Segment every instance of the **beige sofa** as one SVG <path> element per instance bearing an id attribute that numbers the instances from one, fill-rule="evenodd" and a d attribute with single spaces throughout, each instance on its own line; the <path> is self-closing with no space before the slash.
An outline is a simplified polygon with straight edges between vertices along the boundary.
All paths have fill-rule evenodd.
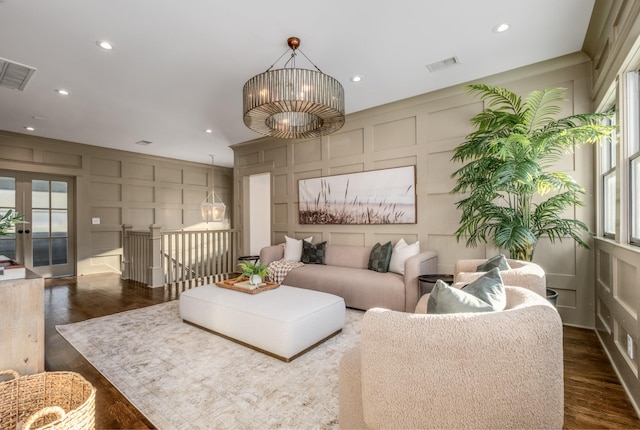
<path id="1" fill-rule="evenodd" d="M 437 253 L 429 249 L 405 260 L 404 275 L 390 272 L 380 273 L 367 269 L 371 250 L 370 246 L 327 245 L 326 247 L 325 265 L 309 264 L 294 269 L 287 275 L 282 283 L 286 285 L 331 293 L 344 298 L 346 306 L 358 309 L 366 310 L 375 307 L 380 307 L 393 310 L 413 312 L 419 298 L 418 275 L 437 272 Z M 260 253 L 260 263 L 267 265 L 271 262 L 284 258 L 284 245 L 275 245 L 263 248 Z"/>
<path id="2" fill-rule="evenodd" d="M 541 296 L 546 298 L 546 278 L 544 270 L 538 265 L 534 263 L 519 260 L 507 259 L 510 269 L 499 271 L 505 285 L 513 285 L 523 287 L 535 292 Z M 483 259 L 457 260 L 454 267 L 454 282 L 465 284 L 471 283 L 486 272 L 477 272 L 477 266 L 487 261 Z"/>
<path id="3" fill-rule="evenodd" d="M 413 314 L 373 308 L 365 313 L 361 328 L 361 344 L 347 351 L 341 360 L 339 378 L 339 424 L 341 429 L 364 428 L 479 428 L 492 429 L 521 428 L 562 428 L 564 413 L 563 353 L 562 323 L 558 313 L 545 299 L 530 291 L 519 287 L 506 287 L 507 305 L 504 311 L 480 313 L 440 314 Z"/>

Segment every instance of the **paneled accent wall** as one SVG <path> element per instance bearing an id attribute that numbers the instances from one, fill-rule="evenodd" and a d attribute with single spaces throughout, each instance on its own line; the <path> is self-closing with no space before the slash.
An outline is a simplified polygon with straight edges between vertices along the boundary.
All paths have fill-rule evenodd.
<path id="1" fill-rule="evenodd" d="M 625 119 L 629 99 L 624 93 L 625 73 L 640 70 L 640 2 L 633 0 L 596 0 L 593 16 L 585 39 L 584 50 L 594 58 L 593 67 L 594 82 L 592 90 L 595 108 L 606 108 L 615 105 L 619 115 L 618 145 L 616 171 L 617 183 L 616 238 L 602 238 L 601 221 L 598 225 L 598 237 L 595 242 L 596 256 L 595 326 L 600 339 L 625 387 L 629 393 L 636 409 L 640 414 L 640 380 L 638 370 L 640 363 L 638 358 L 640 337 L 640 247 L 628 245 L 628 189 L 621 179 L 627 177 L 628 171 L 624 158 L 630 135 L 629 131 L 637 128 L 638 118 Z M 599 203 L 601 194 L 597 194 L 594 200 L 596 216 L 603 212 Z"/>
<path id="2" fill-rule="evenodd" d="M 596 248 L 596 327 L 601 340 L 619 374 L 622 378 L 637 407 L 640 396 L 640 385 L 638 369 L 640 361 L 637 356 L 640 351 L 638 343 L 640 331 L 638 320 L 638 311 L 640 300 L 640 252 L 632 248 L 618 245 L 607 240 L 596 239 Z"/>
<path id="3" fill-rule="evenodd" d="M 327 241 L 333 244 L 366 245 L 404 238 L 410 243 L 419 240 L 423 249 L 435 249 L 439 254 L 439 273 L 451 273 L 456 259 L 489 257 L 499 252 L 488 245 L 470 249 L 457 241 L 454 234 L 460 217 L 455 204 L 461 197 L 449 194 L 454 185 L 451 175 L 459 166 L 451 162 L 452 151 L 472 130 L 468 120 L 483 109 L 483 103 L 465 93 L 462 85 L 348 115 L 344 128 L 327 137 L 302 141 L 265 138 L 231 146 L 235 154 L 234 182 L 235 224 L 243 233 L 243 246 L 248 247 L 247 215 L 244 211 L 246 198 L 260 198 L 248 195 L 247 179 L 250 175 L 271 172 L 271 240 L 273 244 L 284 242 L 284 235 L 301 238 L 313 235 L 314 242 Z M 301 179 L 403 166 L 416 165 L 417 223 L 408 225 L 302 225 L 298 223 L 298 183 Z M 559 290 L 558 306 L 566 324 L 593 327 L 593 271 L 584 269 L 593 266 L 593 252 L 576 247 L 570 240 L 552 245 L 542 239 L 535 258 L 547 271 L 550 286 Z M 578 53 L 484 79 L 486 83 L 505 86 L 523 95 L 532 90 L 561 85 L 568 89 L 563 115 L 589 111 L 590 71 L 589 59 L 583 54 Z M 556 168 L 568 172 L 592 194 L 593 162 L 591 148 L 580 148 L 575 155 L 566 156 Z M 575 209 L 575 216 L 593 227 L 593 208 Z"/>
<path id="4" fill-rule="evenodd" d="M 75 178 L 76 189 L 77 275 L 112 271 L 119 272 L 122 252 L 121 236 L 122 224 L 132 224 L 135 229 L 147 229 L 150 224 L 160 224 L 163 230 L 184 229 L 224 229 L 230 227 L 231 214 L 227 213 L 227 220 L 223 223 L 202 223 L 199 206 L 206 197 L 211 185 L 211 166 L 140 154 L 8 132 L 0 130 L 0 169 L 61 175 Z M 232 206 L 232 168 L 215 167 L 215 181 L 216 195 L 226 203 L 230 213 Z M 100 224 L 92 224 L 92 218 L 100 218 Z"/>

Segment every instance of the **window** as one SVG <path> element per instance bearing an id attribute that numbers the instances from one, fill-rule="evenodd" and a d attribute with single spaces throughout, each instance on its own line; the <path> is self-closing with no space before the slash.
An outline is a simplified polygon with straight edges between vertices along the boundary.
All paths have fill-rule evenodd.
<path id="1" fill-rule="evenodd" d="M 601 170 L 602 174 L 603 206 L 603 223 L 602 227 L 604 236 L 614 238 L 616 231 L 616 138 L 615 132 L 601 141 Z M 615 117 L 607 121 L 606 125 L 615 125 Z"/>
<path id="2" fill-rule="evenodd" d="M 0 177 L 0 215 L 4 215 L 9 210 L 16 211 L 16 183 L 15 178 L 9 177 Z M 0 236 L 0 254 L 9 258 L 14 259 L 16 258 L 16 242 L 15 227 L 11 227 L 5 236 Z"/>
<path id="3" fill-rule="evenodd" d="M 628 214 L 629 218 L 627 224 L 629 231 L 629 242 L 634 245 L 640 245 L 640 138 L 639 134 L 640 126 L 640 76 L 638 72 L 633 72 L 628 74 L 627 82 L 628 82 L 629 124 L 629 129 L 628 136 L 626 140 L 626 150 L 623 158 L 628 171 L 623 180 L 628 183 Z"/>
<path id="4" fill-rule="evenodd" d="M 636 152 L 630 162 L 631 166 L 630 170 L 631 176 L 631 183 L 630 187 L 631 197 L 631 243 L 633 244 L 640 245 L 640 152 Z"/>

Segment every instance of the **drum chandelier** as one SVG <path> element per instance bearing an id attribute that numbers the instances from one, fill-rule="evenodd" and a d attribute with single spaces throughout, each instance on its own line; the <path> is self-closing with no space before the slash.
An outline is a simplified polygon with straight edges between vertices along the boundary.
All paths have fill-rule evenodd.
<path id="1" fill-rule="evenodd" d="M 287 41 L 289 47 L 267 71 L 253 77 L 246 82 L 243 89 L 243 104 L 244 122 L 247 127 L 259 133 L 279 138 L 312 138 L 329 134 L 339 130 L 344 124 L 344 90 L 339 81 L 325 74 L 299 49 L 301 39 L 291 36 Z M 298 51 L 314 66 L 316 70 L 296 68 L 295 62 Z M 282 69 L 273 69 L 276 63 L 290 50 L 292 54 Z"/>

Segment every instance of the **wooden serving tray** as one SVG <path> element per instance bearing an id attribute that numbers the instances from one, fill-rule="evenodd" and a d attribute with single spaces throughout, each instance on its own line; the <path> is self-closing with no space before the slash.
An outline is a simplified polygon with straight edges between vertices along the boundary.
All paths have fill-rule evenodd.
<path id="1" fill-rule="evenodd" d="M 215 283 L 218 287 L 225 288 L 249 294 L 256 294 L 277 288 L 280 284 L 273 282 L 264 282 L 264 285 L 252 290 L 234 285 L 239 283 L 248 281 L 248 277 L 241 276 L 240 277 L 228 279 L 228 280 L 217 282 Z"/>

